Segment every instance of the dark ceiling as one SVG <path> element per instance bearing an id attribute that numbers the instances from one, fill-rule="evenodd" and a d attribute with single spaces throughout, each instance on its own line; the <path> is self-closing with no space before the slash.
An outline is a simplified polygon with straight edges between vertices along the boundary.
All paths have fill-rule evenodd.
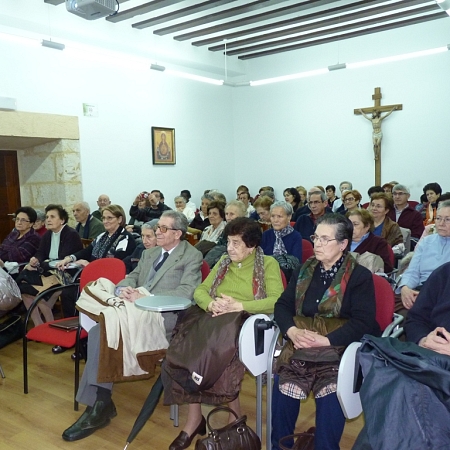
<path id="1" fill-rule="evenodd" d="M 116 15 L 101 19 L 114 23 L 124 22 L 134 28 L 141 30 L 148 30 L 164 39 L 172 38 L 179 42 L 188 41 L 193 45 L 214 52 L 224 52 L 226 43 L 226 54 L 244 60 L 290 51 L 406 26 L 437 19 L 448 17 L 433 0 L 314 0 L 306 1 L 284 0 L 260 0 L 243 2 L 242 0 L 213 0 L 207 1 L 185 0 L 173 0 L 133 1 L 137 6 L 127 7 L 128 0 L 119 0 L 120 10 Z M 64 5 L 64 0 L 44 0 L 45 4 Z"/>

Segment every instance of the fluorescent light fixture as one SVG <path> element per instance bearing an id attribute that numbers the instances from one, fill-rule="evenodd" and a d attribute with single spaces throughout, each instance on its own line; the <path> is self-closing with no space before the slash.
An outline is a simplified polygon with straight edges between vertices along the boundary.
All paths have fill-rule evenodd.
<path id="1" fill-rule="evenodd" d="M 241 87 L 250 86 L 250 82 L 237 82 L 223 81 L 223 85 L 233 87 Z"/>
<path id="2" fill-rule="evenodd" d="M 331 71 L 343 69 L 347 68 L 346 67 L 346 63 L 339 63 L 337 64 L 328 66 L 328 70 Z"/>
<path id="3" fill-rule="evenodd" d="M 65 46 L 65 45 L 60 43 L 49 40 L 42 39 L 42 46 L 54 49 L 60 50 L 64 50 Z"/>
<path id="4" fill-rule="evenodd" d="M 364 67 L 392 62 L 399 61 L 430 55 L 436 54 L 448 51 L 448 46 L 426 50 L 398 55 L 382 58 L 371 60 L 353 63 L 348 63 L 346 67 L 350 69 Z"/>
<path id="5" fill-rule="evenodd" d="M 436 2 L 442 10 L 444 10 L 449 16 L 450 14 L 450 0 L 436 0 Z"/>
<path id="6" fill-rule="evenodd" d="M 277 77 L 255 81 L 250 81 L 250 86 L 258 86 L 273 83 L 292 80 L 302 78 L 328 73 L 328 69 L 324 68 L 325 69 L 318 69 L 299 73 L 295 74 Z"/>
<path id="7" fill-rule="evenodd" d="M 158 71 L 165 71 L 165 67 L 161 65 L 155 64 L 151 64 L 150 69 Z"/>
<path id="8" fill-rule="evenodd" d="M 196 75 L 183 72 L 176 71 L 171 69 L 166 69 L 165 73 L 188 79 L 207 83 L 215 85 L 223 85 L 223 80 L 218 80 L 201 76 Z"/>
<path id="9" fill-rule="evenodd" d="M 7 111 L 13 111 L 17 110 L 17 102 L 15 98 L 4 97 L 0 97 L 0 110 Z"/>

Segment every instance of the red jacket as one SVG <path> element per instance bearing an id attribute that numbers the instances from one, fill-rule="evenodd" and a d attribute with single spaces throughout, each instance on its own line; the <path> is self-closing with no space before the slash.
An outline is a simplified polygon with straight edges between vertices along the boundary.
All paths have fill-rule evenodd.
<path id="1" fill-rule="evenodd" d="M 396 218 L 396 213 L 395 208 L 391 210 L 388 215 L 393 221 L 396 221 L 400 227 L 410 229 L 411 231 L 411 237 L 420 238 L 424 230 L 423 219 L 421 214 L 409 205 L 401 212 L 401 214 L 397 222 Z"/>

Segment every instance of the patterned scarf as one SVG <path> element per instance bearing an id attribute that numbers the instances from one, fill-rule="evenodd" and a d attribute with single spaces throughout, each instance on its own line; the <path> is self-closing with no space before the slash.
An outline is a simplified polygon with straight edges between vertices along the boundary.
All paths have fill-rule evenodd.
<path id="1" fill-rule="evenodd" d="M 333 280 L 320 301 L 318 309 L 319 311 L 319 316 L 328 317 L 339 317 L 343 298 L 351 275 L 357 263 L 355 259 L 351 254 L 347 253 L 343 258 L 342 263 L 336 272 L 332 269 L 325 271 L 328 278 L 334 274 Z M 296 289 L 296 307 L 297 315 L 301 316 L 305 294 L 309 287 L 316 267 L 320 263 L 316 258 L 311 258 L 304 263 L 298 277 Z"/>
<path id="2" fill-rule="evenodd" d="M 255 259 L 252 284 L 254 297 L 255 300 L 263 299 L 267 297 L 264 287 L 264 254 L 261 247 L 257 246 L 255 254 Z M 212 283 L 209 294 L 211 298 L 215 298 L 218 286 L 219 286 L 225 277 L 232 262 L 228 255 L 220 262 L 215 278 Z"/>
<path id="3" fill-rule="evenodd" d="M 274 230 L 276 240 L 274 246 L 273 251 L 273 255 L 280 255 L 288 253 L 283 242 L 282 238 L 290 234 L 294 231 L 293 227 L 291 225 L 287 225 L 286 227 L 281 230 Z"/>
<path id="4" fill-rule="evenodd" d="M 120 240 L 122 231 L 123 231 L 123 227 L 119 226 L 117 230 L 110 237 L 107 231 L 102 235 L 98 241 L 94 241 L 93 246 L 92 254 L 92 258 L 97 259 L 104 258 L 107 254 L 110 249 L 114 250 Z"/>

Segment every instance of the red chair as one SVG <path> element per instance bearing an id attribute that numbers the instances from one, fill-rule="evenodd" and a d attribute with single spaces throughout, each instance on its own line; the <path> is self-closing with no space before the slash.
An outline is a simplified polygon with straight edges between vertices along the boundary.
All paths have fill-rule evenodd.
<path id="1" fill-rule="evenodd" d="M 302 239 L 302 263 L 303 263 L 309 258 L 313 256 L 314 256 L 314 248 L 311 242 L 305 239 Z"/>
<path id="2" fill-rule="evenodd" d="M 386 330 L 388 326 L 392 323 L 394 315 L 394 307 L 395 301 L 394 292 L 389 282 L 381 276 L 374 274 L 372 274 L 375 288 L 376 310 L 376 320 L 382 331 Z"/>
<path id="3" fill-rule="evenodd" d="M 388 247 L 389 259 L 393 268 L 395 268 L 395 255 L 393 251 L 391 246 L 390 245 L 386 246 Z"/>
<path id="4" fill-rule="evenodd" d="M 210 268 L 208 264 L 204 259 L 202 262 L 201 270 L 202 282 L 206 279 L 210 272 Z"/>
<path id="5" fill-rule="evenodd" d="M 66 348 L 79 347 L 78 343 L 80 339 L 87 337 L 87 332 L 79 326 L 77 330 L 68 331 L 56 328 L 50 326 L 50 324 L 67 320 L 67 318 L 45 323 L 35 327 L 27 332 L 28 324 L 31 314 L 34 309 L 43 298 L 45 294 L 59 290 L 63 290 L 77 286 L 82 290 L 88 282 L 94 281 L 101 277 L 107 278 L 113 282 L 117 283 L 125 278 L 126 272 L 125 264 L 121 260 L 114 258 L 104 258 L 92 262 L 87 266 L 82 271 L 79 283 L 75 283 L 67 286 L 56 286 L 46 290 L 38 295 L 29 309 L 26 316 L 24 328 L 23 347 L 23 363 L 24 393 L 28 394 L 28 341 L 34 341 L 41 342 L 53 345 L 59 345 Z M 79 358 L 75 359 L 75 396 L 77 392 L 79 381 Z M 73 409 L 78 410 L 78 404 L 75 400 Z M 76 354 L 78 355 L 79 348 L 76 348 Z"/>

